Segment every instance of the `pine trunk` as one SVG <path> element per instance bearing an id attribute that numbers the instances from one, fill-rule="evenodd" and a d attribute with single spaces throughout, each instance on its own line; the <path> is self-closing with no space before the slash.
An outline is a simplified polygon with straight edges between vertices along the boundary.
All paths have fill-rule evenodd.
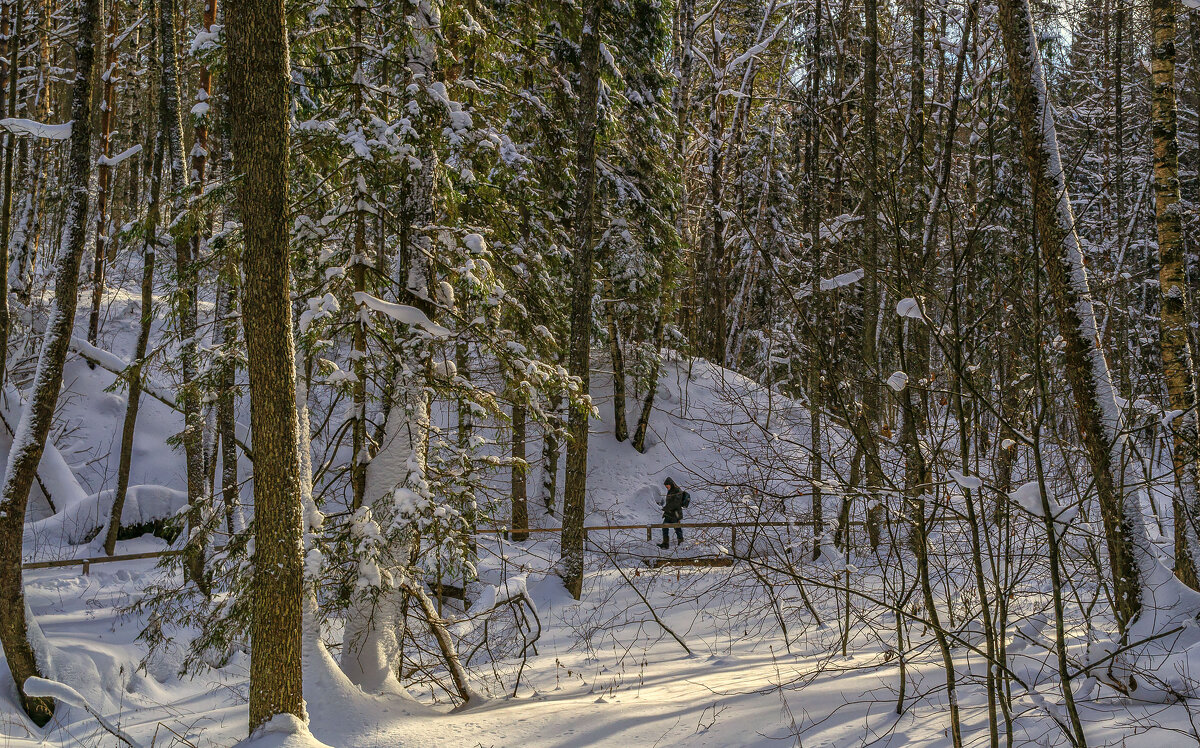
<path id="1" fill-rule="evenodd" d="M 110 193 L 115 166 L 103 162 L 98 169 L 97 214 L 95 232 L 95 249 L 93 263 L 93 281 L 92 299 L 87 336 L 87 341 L 94 345 L 97 340 L 100 312 L 103 299 L 109 230 L 108 229 Z M 105 67 L 102 76 L 103 83 L 100 118 L 100 155 L 106 158 L 111 155 L 111 138 L 115 100 L 115 82 L 117 51 L 118 16 L 115 3 L 113 3 L 107 25 Z M 7 221 L 4 215 L 0 220 L 4 225 L 3 235 L 7 237 Z"/>
<path id="2" fill-rule="evenodd" d="M 236 319 L 237 276 L 236 268 L 227 268 L 226 272 L 231 276 L 222 292 L 226 300 L 219 307 L 220 314 L 217 321 L 218 343 L 227 348 L 222 353 L 217 374 L 219 390 L 217 405 L 217 431 L 220 442 L 222 503 L 227 531 L 230 535 L 242 529 L 239 514 L 238 453 L 235 439 L 236 425 L 235 411 L 236 401 L 235 355 L 234 350 L 237 338 Z"/>
<path id="3" fill-rule="evenodd" d="M 572 296 L 568 370 L 570 375 L 580 379 L 580 401 L 569 400 L 567 459 L 559 572 L 568 591 L 576 599 L 581 598 L 584 560 L 584 532 L 586 488 L 587 484 L 589 404 L 582 401 L 589 393 L 592 310 L 592 281 L 597 111 L 597 102 L 600 66 L 600 25 L 603 0 L 588 0 L 583 8 L 581 39 L 581 60 L 576 143 L 576 185 L 573 221 L 574 233 L 574 255 L 572 265 Z"/>
<path id="4" fill-rule="evenodd" d="M 184 555 L 185 568 L 190 580 L 207 595 L 210 590 L 204 567 L 206 537 L 202 529 L 206 498 L 203 435 L 204 430 L 198 388 L 198 312 L 197 305 L 198 283 L 190 233 L 185 224 L 175 231 L 175 259 L 176 283 L 173 316 L 180 343 L 179 357 L 181 376 L 178 398 L 184 417 L 182 440 L 185 454 L 188 502 L 188 534 Z M 185 166 L 180 108 L 180 82 L 175 35 L 176 0 L 159 0 L 159 36 L 161 41 L 163 82 L 166 103 L 160 125 L 167 140 L 168 163 L 175 195 L 172 222 L 178 224 L 187 210 L 190 181 Z"/>
<path id="5" fill-rule="evenodd" d="M 624 358 L 618 324 L 610 302 L 607 317 L 607 323 L 609 335 L 610 357 L 613 370 L 613 399 L 614 433 L 617 442 L 624 442 L 629 438 L 626 411 L 626 378 Z"/>
<path id="6" fill-rule="evenodd" d="M 542 466 L 540 493 L 543 504 L 549 514 L 554 515 L 557 502 L 558 476 L 563 427 L 561 411 L 564 399 L 561 392 L 552 392 L 548 399 L 547 408 L 547 418 L 542 428 L 543 444 L 541 460 Z"/>
<path id="7" fill-rule="evenodd" d="M 128 393 L 120 446 L 117 482 L 105 543 L 105 553 L 111 556 L 114 552 L 130 478 L 133 444 L 142 390 L 143 362 L 145 358 L 153 323 L 154 273 L 160 216 L 161 180 L 165 146 L 161 132 L 155 140 L 150 187 L 150 201 L 147 212 L 143 250 L 143 272 L 141 286 L 140 324 L 133 361 L 128 376 Z"/>
<path id="8" fill-rule="evenodd" d="M 808 152 L 806 157 L 808 204 L 808 226 L 811 248 L 812 274 L 808 330 L 811 348 L 807 363 L 807 392 L 810 421 L 810 472 L 811 512 L 814 531 L 813 560 L 821 557 L 824 529 L 823 492 L 823 469 L 821 417 L 823 384 L 823 350 L 822 331 L 826 320 L 820 285 L 823 261 L 821 239 L 823 192 L 821 188 L 820 149 L 822 120 L 821 115 L 822 44 L 821 31 L 823 22 L 821 0 L 816 0 L 812 18 L 813 38 L 809 61 L 809 113 Z"/>
<path id="9" fill-rule="evenodd" d="M 302 718 L 305 714 L 301 679 L 302 601 L 302 517 L 292 313 L 289 295 L 288 152 L 289 64 L 284 5 L 281 0 L 230 0 L 227 15 L 231 135 L 235 170 L 240 175 L 239 202 L 245 242 L 243 254 L 243 321 L 248 363 L 254 476 L 254 561 L 249 708 L 249 726 L 252 731 L 278 714 L 289 713 Z"/>
<path id="10" fill-rule="evenodd" d="M 366 344 L 367 340 L 366 307 L 360 306 L 354 322 L 352 335 L 353 367 L 352 455 L 350 469 L 353 508 L 361 507 L 365 499 L 366 470 L 369 457 L 367 442 L 366 396 Z M 351 261 L 351 275 L 354 293 L 367 292 L 366 277 L 369 263 L 366 244 L 365 209 L 367 195 L 358 191 L 359 180 L 355 180 L 355 195 L 356 205 L 353 234 L 353 253 Z M 355 112 L 361 109 L 363 99 L 359 76 L 363 75 L 362 18 L 363 10 L 361 5 L 353 11 L 354 31 L 355 78 L 353 83 Z"/>
<path id="11" fill-rule="evenodd" d="M 514 403 L 512 411 L 511 523 L 513 540 L 519 542 L 527 540 L 528 516 L 526 467 L 526 434 L 527 411 L 524 404 Z"/>
<path id="12" fill-rule="evenodd" d="M 862 401 L 862 438 L 865 455 L 866 489 L 868 494 L 867 531 L 871 549 L 877 549 L 880 542 L 880 527 L 883 517 L 882 496 L 879 492 L 883 479 L 878 446 L 875 434 L 881 422 L 881 380 L 878 356 L 878 346 L 880 293 L 878 277 L 879 257 L 879 228 L 877 199 L 879 146 L 877 121 L 878 115 L 878 57 L 879 51 L 878 0 L 865 0 L 865 28 L 866 40 L 864 45 L 863 132 L 866 148 L 863 201 L 864 226 L 863 263 L 863 320 L 861 346 L 862 363 L 865 371 Z"/>
<path id="13" fill-rule="evenodd" d="M 706 235 L 699 269 L 701 290 L 700 308 L 698 312 L 701 332 L 700 346 L 704 356 L 716 364 L 723 364 L 726 347 L 726 253 L 724 232 L 725 214 L 723 210 L 724 177 L 724 124 L 721 105 L 724 92 L 724 77 L 722 71 L 720 32 L 713 22 L 713 57 L 715 77 L 711 89 L 706 174 L 707 178 Z"/>

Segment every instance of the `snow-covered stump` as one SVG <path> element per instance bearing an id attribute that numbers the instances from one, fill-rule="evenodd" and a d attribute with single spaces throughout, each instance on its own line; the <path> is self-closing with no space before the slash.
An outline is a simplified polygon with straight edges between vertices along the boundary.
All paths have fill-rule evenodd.
<path id="1" fill-rule="evenodd" d="M 405 371 L 399 374 L 393 388 L 394 403 L 387 412 L 383 439 L 378 452 L 366 468 L 365 505 L 356 512 L 352 532 L 359 549 L 358 577 L 345 621 L 341 666 L 348 678 L 366 692 L 404 693 L 395 675 L 404 625 L 404 601 L 407 594 L 403 589 L 402 579 L 406 575 L 415 538 L 404 516 L 426 501 L 425 467 L 429 412 L 428 401 L 418 382 L 411 381 L 417 373 Z"/>

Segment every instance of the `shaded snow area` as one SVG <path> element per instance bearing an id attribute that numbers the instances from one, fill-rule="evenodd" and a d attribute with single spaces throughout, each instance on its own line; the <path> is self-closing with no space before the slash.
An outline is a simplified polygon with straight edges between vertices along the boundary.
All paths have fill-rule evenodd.
<path id="1" fill-rule="evenodd" d="M 447 677 L 436 665 L 410 681 L 409 696 L 364 694 L 337 670 L 341 622 L 332 620 L 323 630 L 324 646 L 308 641 L 304 677 L 309 723 L 282 716 L 246 738 L 249 654 L 238 648 L 222 666 L 183 678 L 180 642 L 149 656 L 139 634 L 151 621 L 128 607 L 164 573 L 150 560 L 60 569 L 27 571 L 27 600 L 37 625 L 31 635 L 47 655 L 37 692 L 57 697 L 60 706 L 47 730 L 36 729 L 23 715 L 5 665 L 0 660 L 0 746 L 91 746 L 134 745 L 370 748 L 380 746 L 950 746 L 945 673 L 910 573 L 902 574 L 903 540 L 875 557 L 860 526 L 851 528 L 855 553 L 836 550 L 832 530 L 813 536 L 808 413 L 800 403 L 701 361 L 674 360 L 664 369 L 646 455 L 613 438 L 611 388 L 601 375 L 593 383 L 601 420 L 594 422 L 589 461 L 588 526 L 658 523 L 664 478 L 671 477 L 692 495 L 685 521 L 779 523 L 756 529 L 688 529 L 683 544 L 660 550 L 642 529 L 590 531 L 582 602 L 570 598 L 554 573 L 558 538 L 547 532 L 520 543 L 494 535 L 480 539 L 479 579 L 467 586 L 466 603 L 447 597 L 443 613 L 481 702 L 458 709 L 436 682 Z M 1016 745 L 1066 745 L 1050 595 L 1045 573 L 1041 493 L 1019 463 L 1012 502 L 1014 561 L 999 572 L 1016 581 L 1010 603 L 1006 665 L 1013 677 L 1012 743 Z M 115 468 L 90 459 L 89 443 L 104 445 L 118 437 L 123 397 L 107 390 L 113 376 L 74 359 L 69 368 L 63 422 L 83 436 L 75 450 L 43 465 L 63 498 L 56 514 L 38 514 L 26 529 L 26 558 L 93 555 L 111 503 Z M 972 587 L 964 525 L 947 523 L 932 530 L 929 544 L 942 555 L 933 579 L 942 624 L 950 633 L 966 744 L 987 745 L 987 697 L 981 629 L 970 597 L 944 592 Z M 1090 745 L 1189 746 L 1194 730 L 1188 703 L 1144 704 L 1121 696 L 1100 678 L 1080 674 L 1071 681 Z M 172 411 L 148 397 L 135 451 L 134 481 L 122 524 L 132 525 L 167 518 L 182 508 L 182 457 L 164 444 L 180 423 Z M 855 449 L 845 430 L 825 422 L 825 520 L 837 518 Z M 1111 622 L 1070 614 L 1064 624 L 1072 666 L 1106 657 Z M 541 507 L 541 442 L 529 444 L 531 525 L 557 528 L 560 519 Z M 943 477 L 949 503 L 956 508 L 987 479 L 958 470 Z M 118 553 L 166 549 L 165 542 L 149 535 L 119 543 Z M 1103 594 L 1096 585 L 1082 580 L 1070 591 L 1085 609 Z M 1179 649 L 1166 666 L 1183 673 L 1198 663 Z M 1074 510 L 1048 495 L 1046 504 L 1064 524 Z M 735 562 L 728 566 L 665 565 L 685 558 Z M 903 612 L 905 644 L 897 649 L 896 607 Z M 861 521 L 868 505 L 860 500 L 850 505 L 850 520 Z"/>

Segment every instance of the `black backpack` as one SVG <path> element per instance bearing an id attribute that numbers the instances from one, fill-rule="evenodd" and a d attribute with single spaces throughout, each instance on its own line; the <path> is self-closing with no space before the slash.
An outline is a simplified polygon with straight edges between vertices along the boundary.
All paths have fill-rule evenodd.
<path id="1" fill-rule="evenodd" d="M 688 508 L 690 504 L 690 494 L 686 491 L 682 491 L 682 500 L 681 498 L 683 508 Z"/>

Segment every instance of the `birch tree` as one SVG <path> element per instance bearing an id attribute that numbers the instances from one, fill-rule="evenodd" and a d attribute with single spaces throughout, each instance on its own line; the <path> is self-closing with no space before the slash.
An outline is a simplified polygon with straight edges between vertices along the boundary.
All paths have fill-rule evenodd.
<path id="1" fill-rule="evenodd" d="M 1176 488 L 1173 498 L 1175 571 L 1179 579 L 1194 589 L 1200 589 L 1197 571 L 1200 566 L 1200 539 L 1197 534 L 1200 517 L 1200 499 L 1198 495 L 1196 390 L 1195 373 L 1189 341 L 1189 321 L 1193 319 L 1186 278 L 1181 219 L 1175 69 L 1176 16 L 1174 0 L 1152 0 L 1151 5 L 1151 68 L 1153 84 L 1151 113 L 1154 162 L 1155 201 L 1159 262 L 1159 327 L 1161 355 L 1169 407 L 1174 416 L 1169 425 L 1173 441 L 1173 460 Z"/>

